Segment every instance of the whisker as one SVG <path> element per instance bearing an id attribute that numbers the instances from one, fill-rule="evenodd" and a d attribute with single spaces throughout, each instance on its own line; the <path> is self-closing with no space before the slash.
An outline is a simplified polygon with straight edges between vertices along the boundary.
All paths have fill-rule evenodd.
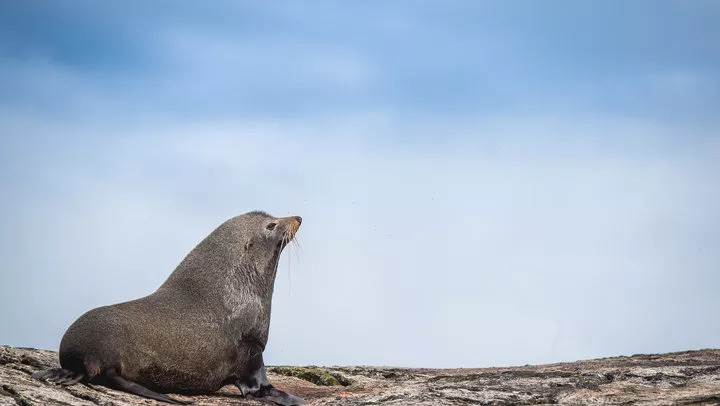
<path id="1" fill-rule="evenodd" d="M 282 238 L 282 243 L 284 247 L 290 246 L 290 250 L 293 254 L 288 253 L 287 260 L 288 286 L 288 295 L 291 295 L 291 278 L 292 256 L 294 255 L 299 262 L 301 248 L 299 240 L 297 234 L 297 229 L 295 230 L 287 229 L 284 234 Z"/>
<path id="2" fill-rule="evenodd" d="M 300 254 L 302 250 L 299 239 L 296 238 L 292 240 L 294 248 L 293 251 L 295 255 L 297 260 L 299 261 L 300 257 Z"/>
<path id="3" fill-rule="evenodd" d="M 291 257 L 289 254 L 287 257 L 287 261 L 288 267 L 287 265 L 288 284 L 288 296 L 292 295 L 291 294 Z"/>

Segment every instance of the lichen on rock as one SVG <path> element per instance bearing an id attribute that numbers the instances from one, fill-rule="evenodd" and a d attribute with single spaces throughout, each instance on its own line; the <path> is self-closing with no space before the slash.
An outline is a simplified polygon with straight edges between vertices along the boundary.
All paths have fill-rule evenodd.
<path id="1" fill-rule="evenodd" d="M 337 372 L 333 373 L 314 366 L 308 367 L 277 366 L 270 368 L 270 372 L 285 376 L 290 376 L 299 378 L 321 386 L 348 386 L 352 384 L 352 381 Z"/>

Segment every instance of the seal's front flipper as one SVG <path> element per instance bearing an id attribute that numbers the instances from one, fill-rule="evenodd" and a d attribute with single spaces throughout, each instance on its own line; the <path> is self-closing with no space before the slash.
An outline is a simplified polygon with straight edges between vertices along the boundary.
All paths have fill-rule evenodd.
<path id="1" fill-rule="evenodd" d="M 256 399 L 271 402 L 281 406 L 288 406 L 303 405 L 306 403 L 304 399 L 287 393 L 277 389 L 271 385 L 265 385 L 267 386 L 262 386 L 256 391 L 248 393 L 245 397 L 252 399 Z"/>
<path id="2" fill-rule="evenodd" d="M 116 388 L 130 393 L 156 400 L 173 404 L 184 405 L 191 404 L 191 402 L 180 401 L 172 398 L 167 395 L 155 392 L 139 384 L 125 379 L 118 375 L 107 376 L 108 381 Z"/>
<path id="3" fill-rule="evenodd" d="M 306 403 L 302 398 L 286 393 L 275 388 L 271 385 L 267 377 L 266 370 L 262 356 L 262 352 L 251 360 L 245 367 L 244 378 L 236 380 L 236 385 L 241 391 L 243 395 L 248 398 L 262 400 L 272 402 L 278 405 L 287 406 L 302 405 Z"/>

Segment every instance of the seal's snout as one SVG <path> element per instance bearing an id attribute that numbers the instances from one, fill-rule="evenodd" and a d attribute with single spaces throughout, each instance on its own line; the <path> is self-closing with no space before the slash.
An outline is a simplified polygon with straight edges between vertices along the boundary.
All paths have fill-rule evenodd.
<path id="1" fill-rule="evenodd" d="M 299 216 L 291 216 L 291 217 L 284 218 L 287 222 L 292 235 L 296 233 L 300 226 L 302 222 L 302 218 Z"/>
<path id="2" fill-rule="evenodd" d="M 302 222 L 302 218 L 299 216 L 292 216 L 288 217 L 285 217 L 278 220 L 282 225 L 285 231 L 284 241 L 287 242 L 293 239 L 300 226 Z"/>
<path id="3" fill-rule="evenodd" d="M 279 219 L 282 224 L 286 227 L 292 230 L 298 231 L 297 230 L 300 226 L 302 222 L 302 218 L 299 216 L 289 216 L 291 217 L 286 217 Z"/>

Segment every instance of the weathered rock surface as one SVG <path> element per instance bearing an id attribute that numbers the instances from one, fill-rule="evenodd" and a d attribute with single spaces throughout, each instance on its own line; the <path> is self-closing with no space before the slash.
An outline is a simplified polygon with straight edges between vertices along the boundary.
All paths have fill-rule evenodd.
<path id="1" fill-rule="evenodd" d="M 517 405 L 563 404 L 570 405 L 720 405 L 720 350 L 703 350 L 655 355 L 641 355 L 535 366 L 471 369 L 421 369 L 374 367 L 271 367 L 270 379 L 277 387 L 306 398 L 310 405 Z M 157 402 L 99 386 L 78 384 L 67 388 L 33 380 L 29 375 L 34 371 L 58 366 L 57 353 L 52 351 L 0 346 L 0 406 L 33 405 L 162 405 Z M 210 396 L 175 396 L 180 399 L 193 401 L 195 405 L 260 405 L 264 403 L 242 399 L 239 391 L 231 385 Z"/>

